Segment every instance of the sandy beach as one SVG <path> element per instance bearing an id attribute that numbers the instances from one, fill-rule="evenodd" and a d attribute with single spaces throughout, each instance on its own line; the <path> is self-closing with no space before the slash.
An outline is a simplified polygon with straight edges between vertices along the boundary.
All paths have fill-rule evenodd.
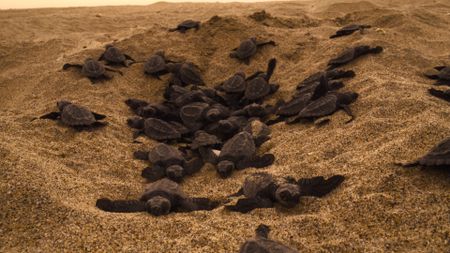
<path id="1" fill-rule="evenodd" d="M 271 237 L 303 252 L 450 252 L 450 171 L 400 168 L 393 162 L 414 160 L 450 134 L 450 104 L 427 94 L 433 82 L 420 75 L 424 70 L 437 65 L 450 64 L 450 3 L 444 0 L 354 1 L 341 2 L 325 0 L 305 2 L 227 3 L 159 3 L 143 7 L 108 7 L 16 10 L 0 11 L 0 197 L 0 252 L 236 252 L 245 239 L 253 236 L 255 228 L 262 222 L 272 227 Z M 135 64 L 109 81 L 94 85 L 74 71 L 61 71 L 65 62 L 80 62 L 89 57 L 99 57 L 105 45 L 112 42 L 137 60 L 144 60 L 158 49 L 164 49 L 169 58 L 192 61 L 198 65 L 208 86 L 213 87 L 239 70 L 249 74 L 264 68 L 270 58 L 277 57 L 279 64 L 272 78 L 281 88 L 268 102 L 290 98 L 297 84 L 309 75 L 325 68 L 328 61 L 347 47 L 364 44 L 384 47 L 384 53 L 362 58 L 343 68 L 355 70 L 356 76 L 345 81 L 344 91 L 357 91 L 360 97 L 351 107 L 356 117 L 350 124 L 344 124 L 348 117 L 342 110 L 331 116 L 330 124 L 320 127 L 309 124 L 288 125 L 281 123 L 272 126 L 272 138 L 261 147 L 260 152 L 272 152 L 276 158 L 275 164 L 262 170 L 280 176 L 302 177 L 344 175 L 347 181 L 325 198 L 304 197 L 294 209 L 260 209 L 247 214 L 230 213 L 222 208 L 213 210 L 154 217 L 146 213 L 120 214 L 103 212 L 94 206 L 99 197 L 136 199 L 141 193 L 145 182 L 140 175 L 147 163 L 133 159 L 132 151 L 151 148 L 156 142 L 142 137 L 143 144 L 132 143 L 132 132 L 125 120 L 133 114 L 123 102 L 129 97 L 159 102 L 167 82 L 144 76 L 142 64 Z M 56 109 L 56 100 L 69 99 L 108 116 L 109 126 L 99 131 L 78 132 L 49 120 L 31 120 L 36 117 Z M 246 176 L 259 170 L 249 169 L 237 172 L 225 180 L 219 178 L 212 166 L 205 166 L 201 172 L 183 182 L 182 187 L 189 195 L 219 199 L 237 191 Z M 228 57 L 229 52 L 243 40 L 253 36 L 276 41 L 279 46 L 266 48 L 257 54 L 248 66 Z M 374 28 L 333 40 L 327 38 L 340 27 L 352 23 L 370 24 Z M 185 19 L 195 19 L 203 22 L 200 30 L 179 34 L 166 31 Z M 262 10 L 270 14 L 259 18 L 249 16 Z"/>

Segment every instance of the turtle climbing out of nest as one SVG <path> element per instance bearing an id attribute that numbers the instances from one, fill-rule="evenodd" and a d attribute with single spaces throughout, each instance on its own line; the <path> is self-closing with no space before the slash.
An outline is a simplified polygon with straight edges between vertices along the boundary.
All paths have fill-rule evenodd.
<path id="1" fill-rule="evenodd" d="M 136 62 L 132 57 L 128 55 L 123 53 L 120 49 L 110 44 L 109 44 L 104 48 L 106 48 L 104 53 L 99 57 L 98 61 L 106 61 L 108 65 L 122 65 L 126 67 L 128 67 L 134 63 Z"/>
<path id="2" fill-rule="evenodd" d="M 44 119 L 59 120 L 64 124 L 78 130 L 82 130 L 93 129 L 106 126 L 107 124 L 106 122 L 98 121 L 107 117 L 101 114 L 96 113 L 91 111 L 87 108 L 83 106 L 75 104 L 69 101 L 62 100 L 57 102 L 57 106 L 59 111 L 55 112 L 51 112 L 40 117 L 40 119 Z"/>
<path id="3" fill-rule="evenodd" d="M 75 64 L 67 63 L 63 65 L 63 70 L 66 70 L 70 68 L 76 68 L 80 70 L 82 75 L 90 79 L 90 80 L 93 84 L 102 79 L 111 79 L 113 76 L 108 72 L 116 72 L 120 74 L 120 76 L 124 74 L 119 70 L 106 66 L 102 63 L 98 61 L 91 58 L 87 58 L 83 64 Z"/>
<path id="4" fill-rule="evenodd" d="M 200 27 L 201 22 L 192 20 L 186 20 L 178 24 L 176 28 L 169 29 L 169 32 L 173 32 L 178 31 L 181 33 L 185 33 L 187 30 L 195 28 L 195 30 L 198 30 Z"/>
<path id="5" fill-rule="evenodd" d="M 264 42 L 258 42 L 256 38 L 252 36 L 252 38 L 245 40 L 240 43 L 239 47 L 232 49 L 232 51 L 230 54 L 230 58 L 235 58 L 243 62 L 248 65 L 249 65 L 251 57 L 256 54 L 258 49 L 266 45 L 269 45 L 276 46 L 276 43 L 272 40 Z"/>
<path id="6" fill-rule="evenodd" d="M 167 67 L 168 62 L 169 63 L 177 63 L 175 62 L 167 59 L 165 55 L 165 51 L 161 50 L 158 50 L 145 61 L 144 66 L 144 73 L 160 80 L 160 76 L 170 73 Z"/>
<path id="7" fill-rule="evenodd" d="M 267 173 L 255 173 L 246 178 L 241 189 L 236 193 L 230 196 L 239 196 L 244 195 L 245 198 L 239 199 L 235 205 L 229 205 L 224 207 L 227 209 L 236 212 L 247 213 L 257 208 L 272 208 L 276 202 L 285 207 L 290 208 L 295 206 L 299 203 L 300 197 L 305 196 L 323 197 L 336 188 L 344 181 L 344 176 L 340 175 L 335 175 L 327 179 L 321 176 L 310 178 L 300 178 L 297 182 L 295 179 L 288 177 L 280 182 L 274 179 L 273 176 Z"/>
<path id="8" fill-rule="evenodd" d="M 429 168 L 437 168 L 450 169 L 450 138 L 446 138 L 446 139 L 442 141 L 431 149 L 427 154 L 420 158 L 412 162 L 404 163 L 394 163 L 399 166 L 408 167 L 421 166 Z"/>
<path id="9" fill-rule="evenodd" d="M 214 209 L 219 206 L 220 202 L 208 199 L 209 198 L 192 198 L 187 196 L 182 190 L 179 184 L 166 178 L 165 178 L 149 184 L 145 188 L 144 192 L 139 200 L 111 200 L 107 198 L 98 199 L 96 203 L 97 208 L 107 212 L 119 212 L 123 213 L 144 212 L 148 212 L 155 216 L 159 216 L 168 214 L 171 212 L 187 212 L 203 210 L 209 211 Z"/>
<path id="10" fill-rule="evenodd" d="M 331 39 L 338 37 L 350 35 L 357 31 L 361 31 L 359 32 L 363 33 L 365 28 L 366 29 L 371 28 L 371 26 L 369 25 L 352 24 L 350 25 L 345 26 L 338 30 L 336 32 L 334 35 L 330 36 L 330 40 Z"/>
<path id="11" fill-rule="evenodd" d="M 332 70 L 333 69 L 349 63 L 350 62 L 364 55 L 369 54 L 378 54 L 382 52 L 383 48 L 380 46 L 373 47 L 373 48 L 367 45 L 360 45 L 362 46 L 358 46 L 346 50 L 340 54 L 335 58 L 331 59 L 328 63 L 328 70 Z"/>
<path id="12" fill-rule="evenodd" d="M 296 250 L 291 248 L 284 245 L 280 242 L 269 239 L 269 234 L 270 230 L 269 226 L 264 224 L 260 224 L 255 231 L 255 238 L 250 239 L 246 240 L 244 244 L 240 247 L 239 253 L 300 253 Z"/>

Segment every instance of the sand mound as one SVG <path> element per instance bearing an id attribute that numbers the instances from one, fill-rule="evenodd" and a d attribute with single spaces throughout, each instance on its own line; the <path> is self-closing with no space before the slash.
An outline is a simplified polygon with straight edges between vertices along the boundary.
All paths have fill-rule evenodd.
<path id="1" fill-rule="evenodd" d="M 337 3 L 332 1 L 242 4 L 174 4 L 160 3 L 145 7 L 109 7 L 0 11 L 0 108 L 0 192 L 2 197 L 0 231 L 0 252 L 96 251 L 153 252 L 235 252 L 260 222 L 272 226 L 272 237 L 304 252 L 447 252 L 450 248 L 450 179 L 448 171 L 402 169 L 393 165 L 393 161 L 408 161 L 420 156 L 449 134 L 450 105 L 425 93 L 432 83 L 420 74 L 430 66 L 450 62 L 450 32 L 447 28 L 450 21 L 450 7 L 446 1 L 398 1 L 389 4 L 378 1 Z M 301 177 L 321 175 L 343 174 L 348 178 L 340 188 L 322 199 L 306 198 L 294 209 L 257 210 L 247 215 L 229 213 L 220 208 L 210 212 L 196 212 L 155 218 L 147 214 L 109 214 L 94 208 L 97 197 L 136 198 L 144 186 L 139 173 L 146 163 L 132 159 L 132 151 L 151 147 L 156 143 L 144 138 L 144 144 L 131 143 L 132 132 L 124 122 L 132 114 L 122 101 L 132 97 L 158 102 L 167 83 L 143 76 L 142 65 L 134 65 L 110 81 L 94 85 L 74 71 L 60 71 L 64 62 L 76 62 L 100 54 L 104 45 L 112 42 L 140 61 L 157 50 L 164 49 L 169 58 L 194 61 L 199 66 L 208 85 L 213 86 L 239 70 L 249 73 L 264 68 L 271 57 L 277 57 L 280 63 L 272 79 L 282 87 L 272 100 L 290 97 L 298 82 L 325 66 L 328 60 L 347 47 L 363 44 L 384 46 L 385 50 L 381 55 L 364 57 L 346 67 L 356 72 L 356 77 L 345 82 L 344 90 L 356 91 L 361 95 L 351 107 L 357 119 L 346 125 L 347 116 L 342 111 L 332 115 L 330 124 L 319 128 L 309 124 L 287 125 L 281 123 L 272 127 L 272 139 L 263 145 L 260 152 L 272 152 L 276 157 L 276 164 L 264 170 L 275 175 Z M 71 99 L 107 116 L 109 126 L 98 132 L 77 132 L 49 121 L 31 119 L 55 108 L 58 99 Z M 245 177 L 257 169 L 242 170 L 226 180 L 219 179 L 211 167 L 207 166 L 182 184 L 186 192 L 192 195 L 220 198 L 236 191 Z M 229 51 L 250 36 L 277 41 L 278 47 L 267 47 L 256 55 L 248 67 L 228 57 Z M 334 40 L 327 39 L 339 26 L 353 22 L 371 24 L 375 28 Z M 183 35 L 166 31 L 184 19 L 199 19 L 204 23 L 199 31 L 190 31 Z M 249 18 L 252 13 L 266 11 L 262 18 Z"/>

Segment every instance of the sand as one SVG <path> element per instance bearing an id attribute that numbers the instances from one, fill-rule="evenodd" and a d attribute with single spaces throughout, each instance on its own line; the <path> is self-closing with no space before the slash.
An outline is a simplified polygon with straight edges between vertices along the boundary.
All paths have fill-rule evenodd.
<path id="1" fill-rule="evenodd" d="M 450 252 L 450 172 L 416 168 L 405 169 L 392 165 L 396 161 L 410 161 L 420 156 L 449 134 L 450 104 L 426 94 L 432 82 L 419 74 L 431 66 L 450 63 L 450 4 L 446 1 L 366 1 L 342 3 L 328 1 L 312 2 L 284 2 L 244 4 L 176 4 L 160 3 L 144 7 L 113 7 L 19 10 L 0 11 L 0 252 L 236 252 L 245 239 L 252 236 L 257 225 L 264 222 L 272 227 L 272 237 L 302 252 Z M 312 73 L 324 68 L 328 60 L 346 47 L 362 44 L 381 45 L 386 49 L 381 55 L 365 57 L 345 67 L 355 71 L 358 76 L 345 82 L 344 91 L 356 91 L 361 95 L 351 107 L 357 118 L 351 124 L 344 124 L 348 117 L 342 111 L 332 115 L 330 124 L 319 128 L 311 124 L 286 125 L 282 123 L 273 126 L 272 139 L 262 146 L 261 151 L 275 153 L 276 163 L 263 171 L 282 176 L 305 177 L 323 175 L 344 174 L 347 179 L 339 188 L 324 198 L 304 198 L 296 208 L 256 210 L 249 214 L 230 213 L 220 208 L 213 211 L 170 215 L 156 218 L 145 213 L 127 214 L 104 213 L 95 207 L 96 198 L 137 198 L 145 184 L 139 174 L 146 163 L 132 159 L 133 150 L 152 147 L 156 143 L 145 138 L 143 144 L 132 143 L 132 132 L 124 123 L 131 114 L 123 101 L 131 97 L 160 101 L 166 82 L 144 77 L 141 65 L 134 65 L 108 82 L 94 85 L 74 71 L 64 72 L 60 69 L 65 62 L 78 62 L 89 56 L 99 56 L 104 45 L 113 41 L 136 59 L 144 59 L 157 49 L 164 49 L 171 58 L 190 60 L 199 65 L 209 86 L 213 86 L 239 70 L 249 73 L 264 68 L 270 57 L 277 57 L 280 63 L 272 79 L 282 87 L 270 101 L 290 97 L 297 83 Z M 46 120 L 31 120 L 37 116 L 55 109 L 55 102 L 60 99 L 70 99 L 107 115 L 108 127 L 96 132 L 78 132 Z M 202 171 L 184 182 L 183 187 L 188 194 L 219 199 L 237 190 L 245 177 L 258 170 L 250 169 L 235 173 L 227 180 L 219 179 L 212 167 L 205 166 Z M 228 52 L 242 40 L 255 35 L 263 39 L 273 39 L 280 44 L 276 47 L 267 47 L 255 56 L 250 67 L 228 58 Z M 355 22 L 374 25 L 365 33 L 332 40 L 327 39 L 338 27 Z M 205 22 L 199 31 L 185 34 L 167 33 L 167 29 L 189 17 Z M 255 20 L 247 16 L 264 9 L 272 16 Z"/>

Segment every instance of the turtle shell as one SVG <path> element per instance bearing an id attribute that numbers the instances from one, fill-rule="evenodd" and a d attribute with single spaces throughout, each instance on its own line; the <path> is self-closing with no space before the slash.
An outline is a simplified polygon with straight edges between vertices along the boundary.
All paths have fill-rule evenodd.
<path id="1" fill-rule="evenodd" d="M 292 116 L 297 114 L 305 108 L 310 102 L 312 95 L 311 91 L 308 93 L 302 93 L 295 97 L 285 104 L 279 107 L 276 114 L 278 115 L 285 116 Z"/>
<path id="2" fill-rule="evenodd" d="M 164 167 L 167 167 L 173 165 L 179 165 L 183 164 L 184 159 L 182 153 L 176 148 L 172 146 L 162 143 L 158 143 L 154 148 L 150 150 L 148 157 L 150 162 L 153 164 L 160 165 Z"/>
<path id="3" fill-rule="evenodd" d="M 97 78 L 102 76 L 105 72 L 106 71 L 104 65 L 100 62 L 93 59 L 86 59 L 83 65 L 82 70 L 82 74 L 87 77 L 93 78 Z"/>
<path id="4" fill-rule="evenodd" d="M 200 147 L 211 146 L 216 145 L 221 143 L 219 139 L 214 135 L 208 134 L 207 132 L 203 131 L 197 131 L 195 134 L 195 138 L 192 143 L 191 146 L 192 149 L 197 149 Z"/>
<path id="5" fill-rule="evenodd" d="M 165 178 L 164 178 L 149 184 L 147 185 L 146 186 L 143 194 L 141 197 L 141 201 L 146 201 L 150 199 L 155 196 L 159 196 L 163 195 L 163 196 L 172 200 L 173 201 L 184 199 L 186 198 L 186 196 L 181 189 L 180 185 L 177 183 L 169 179 Z"/>
<path id="6" fill-rule="evenodd" d="M 261 197 L 270 198 L 270 189 L 273 184 L 275 182 L 271 174 L 265 173 L 255 173 L 245 178 L 244 182 L 242 187 L 244 196 L 248 198 Z"/>
<path id="7" fill-rule="evenodd" d="M 198 21 L 190 20 L 186 20 L 184 21 L 178 25 L 178 28 L 187 28 L 187 29 L 196 27 L 198 26 L 200 22 Z"/>
<path id="8" fill-rule="evenodd" d="M 145 73 L 149 74 L 153 74 L 166 70 L 166 62 L 163 56 L 162 56 L 158 54 L 154 54 L 146 61 L 144 65 L 144 69 Z"/>
<path id="9" fill-rule="evenodd" d="M 257 53 L 257 48 L 256 41 L 253 39 L 250 39 L 242 41 L 236 51 L 235 51 L 237 58 L 241 59 L 245 59 L 250 57 Z"/>
<path id="10" fill-rule="evenodd" d="M 438 144 L 434 147 L 432 148 L 430 152 L 418 160 L 418 163 L 423 166 L 450 166 L 450 138 L 448 138 Z"/>
<path id="11" fill-rule="evenodd" d="M 187 62 L 182 64 L 179 70 L 178 75 L 182 82 L 187 85 L 189 84 L 193 84 L 195 85 L 199 84 L 203 84 L 203 81 L 199 69 L 192 63 Z"/>
<path id="12" fill-rule="evenodd" d="M 334 93 L 330 93 L 318 99 L 313 101 L 302 110 L 298 115 L 298 117 L 303 118 L 309 118 L 325 116 L 329 115 L 335 112 L 338 108 L 338 95 Z"/>
<path id="13" fill-rule="evenodd" d="M 260 77 L 256 77 L 248 82 L 245 92 L 244 96 L 249 100 L 255 101 L 263 98 L 268 95 L 271 91 L 271 90 L 270 86 L 264 78 Z"/>
<path id="14" fill-rule="evenodd" d="M 257 141 L 255 140 L 267 139 L 271 132 L 270 128 L 265 124 L 259 120 L 254 120 L 247 124 L 247 126 L 242 130 L 246 131 L 251 134 L 254 140 Z"/>
<path id="15" fill-rule="evenodd" d="M 181 135 L 174 126 L 165 121 L 155 118 L 149 118 L 144 121 L 144 131 L 147 136 L 151 138 L 159 141 L 166 140 L 177 139 L 181 137 Z"/>
<path id="16" fill-rule="evenodd" d="M 92 125 L 96 120 L 94 116 L 91 111 L 87 108 L 83 106 L 73 104 L 69 104 L 65 106 L 64 107 L 61 113 L 61 121 L 65 124 L 71 126 L 85 126 Z"/>
<path id="17" fill-rule="evenodd" d="M 230 93 L 239 93 L 245 91 L 246 85 L 245 76 L 246 75 L 240 72 L 234 75 L 228 79 L 223 83 L 222 88 L 225 92 Z"/>
<path id="18" fill-rule="evenodd" d="M 200 128 L 203 124 L 203 118 L 205 110 L 209 107 L 209 105 L 205 103 L 199 102 L 195 102 L 184 106 L 180 109 L 180 117 L 185 125 L 190 128 L 192 129 L 196 129 Z"/>
<path id="19" fill-rule="evenodd" d="M 113 63 L 121 63 L 125 61 L 126 59 L 125 55 L 116 47 L 112 46 L 109 46 L 105 51 L 103 55 L 103 58 L 107 61 Z"/>
<path id="20" fill-rule="evenodd" d="M 236 162 L 242 159 L 251 157 L 255 154 L 256 150 L 255 144 L 251 134 L 245 131 L 242 131 L 234 136 L 230 139 L 224 144 L 219 156 L 219 161 L 228 160 Z"/>

